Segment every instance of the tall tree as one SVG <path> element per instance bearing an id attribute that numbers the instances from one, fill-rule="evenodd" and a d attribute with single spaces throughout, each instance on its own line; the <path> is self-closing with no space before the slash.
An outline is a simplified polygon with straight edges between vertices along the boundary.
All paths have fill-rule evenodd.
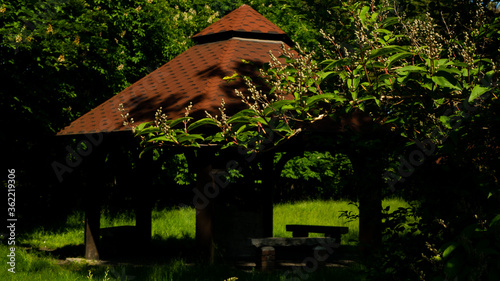
<path id="1" fill-rule="evenodd" d="M 81 0 L 54 0 L 42 1 L 22 0 L 18 1 L 3 1 L 0 5 L 0 73 L 4 85 L 0 90 L 1 109 L 6 119 L 4 131 L 0 137 L 4 158 L 1 164 L 17 169 L 23 187 L 26 202 L 31 199 L 40 202 L 57 193 L 54 188 L 61 187 L 50 164 L 59 157 L 64 160 L 65 148 L 72 140 L 53 137 L 59 130 L 127 86 L 176 56 L 193 44 L 189 38 L 217 19 L 219 14 L 201 1 L 133 0 L 129 1 Z"/>

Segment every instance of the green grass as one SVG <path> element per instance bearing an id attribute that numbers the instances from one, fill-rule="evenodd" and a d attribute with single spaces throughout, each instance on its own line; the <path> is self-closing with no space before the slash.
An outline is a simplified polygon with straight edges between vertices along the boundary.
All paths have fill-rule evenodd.
<path id="1" fill-rule="evenodd" d="M 293 204 L 279 204 L 274 207 L 274 229 L 273 227 L 274 236 L 279 237 L 292 237 L 292 233 L 286 231 L 286 224 L 305 224 L 314 225 L 337 226 L 345 226 L 349 227 L 349 233 L 342 236 L 342 244 L 346 244 L 349 240 L 352 243 L 357 240 L 358 234 L 358 228 L 357 221 L 350 222 L 345 218 L 339 218 L 341 211 L 349 211 L 357 213 L 357 208 L 351 204 L 350 206 L 348 201 L 319 201 L 310 201 L 300 202 Z M 312 233 L 309 237 L 319 237 L 325 235 Z"/>
<path id="2" fill-rule="evenodd" d="M 396 210 L 401 207 L 405 208 L 410 207 L 410 204 L 403 200 L 399 198 L 390 198 L 388 199 L 384 199 L 382 203 L 382 207 L 385 208 L 388 206 L 390 206 L 390 210 L 388 211 L 392 212 Z"/>
<path id="3" fill-rule="evenodd" d="M 78 245 L 84 243 L 84 212 L 75 212 L 69 215 L 63 228 L 55 229 L 47 229 L 41 226 L 27 234 L 23 235 L 19 240 L 21 244 L 36 248 L 54 249 L 70 245 Z M 190 238 L 194 239 L 195 235 L 195 209 L 186 207 L 181 209 L 163 210 L 154 209 L 152 213 L 152 234 L 154 240 L 171 239 Z M 102 228 L 130 225 L 135 225 L 134 212 L 123 213 L 116 215 L 112 215 L 107 212 L 102 212 L 100 222 Z"/>
<path id="4" fill-rule="evenodd" d="M 12 274 L 3 267 L 0 273 L 0 280 L 7 281 L 28 281 L 64 281 L 71 280 L 75 281 L 94 280 L 118 281 L 127 280 L 125 276 L 133 277 L 133 280 L 168 281 L 187 280 L 194 281 L 217 280 L 222 281 L 236 276 L 239 281 L 279 281 L 284 280 L 283 276 L 287 271 L 277 271 L 269 273 L 254 271 L 247 272 L 225 265 L 190 265 L 181 260 L 174 260 L 167 263 L 141 267 L 120 265 L 114 266 L 94 266 L 84 263 L 74 263 L 62 265 L 57 265 L 53 259 L 19 250 L 17 256 L 16 273 Z M 330 269 L 322 268 L 310 273 L 302 270 L 299 275 L 291 270 L 288 274 L 289 280 L 298 280 L 292 278 L 307 275 L 308 280 L 346 280 L 361 281 L 365 279 L 358 273 L 361 269 L 358 265 L 351 268 Z M 4 246 L 1 246 L 2 257 L 1 261 L 5 263 Z"/>
<path id="5" fill-rule="evenodd" d="M 82 245 L 84 241 L 84 214 L 80 212 L 75 212 L 68 216 L 64 225 L 56 229 L 37 228 L 29 233 L 19 234 L 16 250 L 16 274 L 8 273 L 7 256 L 9 249 L 5 240 L 0 240 L 0 261 L 3 265 L 0 274 L 0 280 L 120 280 L 119 276 L 125 271 L 127 275 L 136 276 L 135 280 L 224 280 L 234 276 L 242 280 L 283 280 L 283 272 L 266 273 L 256 272 L 245 272 L 223 265 L 208 266 L 200 265 L 187 265 L 182 259 L 149 266 L 138 267 L 134 266 L 107 268 L 103 266 L 92 266 L 86 263 L 67 263 L 62 265 L 48 253 L 38 251 L 34 249 L 54 249 L 72 245 Z M 356 244 L 359 229 L 356 221 L 350 222 L 345 218 L 339 218 L 340 211 L 350 211 L 357 214 L 357 208 L 346 201 L 324 201 L 317 200 L 294 203 L 279 204 L 274 207 L 274 237 L 291 237 L 291 233 L 285 230 L 285 224 L 309 224 L 343 226 L 349 227 L 349 233 L 342 238 L 342 244 Z M 157 241 L 181 239 L 195 239 L 195 209 L 185 207 L 167 210 L 155 209 L 152 213 L 153 240 Z M 307 280 L 363 280 L 358 266 L 342 269 L 320 269 L 310 274 Z M 107 212 L 103 212 L 101 216 L 101 227 L 108 227 L 126 225 L 135 225 L 134 212 L 111 215 Z M 401 207 L 408 207 L 407 203 L 399 199 L 391 199 L 383 201 L 383 206 L 391 205 L 391 211 Z"/>
<path id="6" fill-rule="evenodd" d="M 28 245 L 31 247 L 39 249 L 41 248 L 54 249 L 70 245 L 78 245 L 84 243 L 84 212 L 74 212 L 67 217 L 65 224 L 60 227 L 55 229 L 51 229 L 40 226 L 29 233 L 25 233 L 18 238 L 18 242 L 23 245 Z"/>
<path id="7" fill-rule="evenodd" d="M 337 226 L 344 226 L 349 227 L 349 232 L 341 237 L 341 244 L 345 244 L 356 245 L 359 234 L 359 225 L 358 221 L 351 221 L 344 217 L 340 217 L 341 212 L 346 211 L 352 212 L 352 214 L 358 214 L 358 210 L 356 206 L 349 204 L 349 201 L 328 201 L 316 200 L 314 201 L 308 201 L 293 203 L 279 204 L 274 207 L 273 216 L 273 228 L 274 236 L 279 237 L 292 237 L 292 233 L 286 231 L 286 224 L 305 224 L 314 225 Z M 382 203 L 383 208 L 390 206 L 390 212 L 400 207 L 409 207 L 408 203 L 397 198 L 385 199 Z M 310 237 L 319 237 L 324 236 L 323 234 L 310 234 Z"/>
<path id="8" fill-rule="evenodd" d="M 167 211 L 155 209 L 152 214 L 152 233 L 153 239 L 168 239 L 195 238 L 195 231 L 196 213 L 194 208 L 183 207 Z"/>

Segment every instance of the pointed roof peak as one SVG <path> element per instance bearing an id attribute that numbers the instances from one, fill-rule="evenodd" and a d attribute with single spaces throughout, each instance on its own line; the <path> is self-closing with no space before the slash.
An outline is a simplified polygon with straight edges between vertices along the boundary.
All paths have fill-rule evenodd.
<path id="1" fill-rule="evenodd" d="M 198 43 L 205 43 L 226 40 L 233 37 L 238 37 L 254 39 L 270 40 L 283 41 L 290 45 L 293 45 L 293 43 L 286 33 L 251 7 L 248 5 L 244 4 L 228 14 L 199 33 L 193 36 L 193 40 Z"/>
<path id="2" fill-rule="evenodd" d="M 213 115 L 219 114 L 220 100 L 225 99 L 228 116 L 233 114 L 246 107 L 241 102 L 241 98 L 235 95 L 235 89 L 246 91 L 246 84 L 240 79 L 228 83 L 223 78 L 232 75 L 236 72 L 245 76 L 256 77 L 260 74 L 254 69 L 269 61 L 269 53 L 270 49 L 275 54 L 280 54 L 282 42 L 289 48 L 288 38 L 284 32 L 247 5 L 243 5 L 195 36 L 195 40 L 199 43 L 141 79 L 79 118 L 63 129 L 56 135 L 76 135 L 105 132 L 110 133 L 130 131 L 129 127 L 124 126 L 121 113 L 117 108 L 121 103 L 137 124 L 154 120 L 156 110 L 161 107 L 168 116 L 173 119 L 185 116 L 185 108 L 192 103 L 191 117 L 204 118 L 206 110 Z M 243 63 L 242 59 L 252 62 L 252 64 Z"/>

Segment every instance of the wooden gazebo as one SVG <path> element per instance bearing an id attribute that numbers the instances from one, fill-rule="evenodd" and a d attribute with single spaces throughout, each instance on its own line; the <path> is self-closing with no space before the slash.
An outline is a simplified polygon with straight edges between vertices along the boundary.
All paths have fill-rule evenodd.
<path id="1" fill-rule="evenodd" d="M 99 148 L 112 148 L 113 144 L 109 142 L 132 138 L 129 127 L 123 125 L 121 114 L 118 110 L 119 104 L 123 104 L 125 109 L 134 119 L 136 124 L 153 120 L 156 110 L 160 108 L 172 119 L 183 116 L 188 105 L 193 104 L 191 117 L 205 117 L 205 110 L 214 115 L 219 114 L 220 103 L 224 98 L 229 115 L 243 108 L 240 99 L 234 93 L 234 89 L 245 90 L 245 85 L 241 80 L 228 83 L 222 78 L 237 73 L 249 76 L 256 76 L 258 67 L 269 61 L 269 50 L 279 56 L 282 43 L 288 48 L 292 43 L 286 33 L 247 5 L 242 5 L 192 38 L 197 44 L 175 58 L 76 120 L 62 130 L 56 135 L 76 137 L 80 135 L 101 134 L 104 143 L 109 139 L 108 146 L 102 144 Z M 91 182 L 87 187 L 87 203 L 85 237 L 86 250 L 85 257 L 89 259 L 99 259 L 99 203 L 94 204 L 99 183 L 98 177 L 102 159 L 95 157 L 94 164 L 90 166 L 96 171 L 88 173 L 96 179 L 86 179 Z M 213 257 L 213 233 L 210 208 L 205 207 L 197 211 L 197 240 L 204 244 L 208 255 Z M 137 223 L 138 231 L 146 241 L 151 235 L 151 219 L 148 207 L 146 203 L 137 213 Z M 211 156 L 208 148 L 205 159 L 199 153 L 195 161 L 198 171 L 204 171 L 207 176 L 204 181 L 211 181 Z M 266 231 L 263 235 L 272 236 L 272 220 Z M 205 184 L 202 182 L 198 184 L 202 189 Z"/>
<path id="2" fill-rule="evenodd" d="M 288 48 L 293 44 L 285 32 L 247 5 L 243 5 L 194 36 L 195 45 L 175 58 L 76 120 L 56 135 L 74 137 L 85 135 L 98 134 L 103 140 L 101 145 L 92 154 L 93 158 L 85 188 L 86 215 L 85 226 L 85 258 L 90 259 L 100 259 L 99 230 L 100 203 L 96 200 L 99 190 L 99 176 L 104 172 L 102 152 L 113 151 L 114 143 L 133 138 L 129 127 L 125 126 L 118 107 L 121 103 L 137 124 L 153 120 L 157 109 L 161 107 L 168 117 L 172 119 L 184 116 L 185 108 L 192 102 L 191 117 L 205 117 L 205 110 L 214 115 L 219 114 L 220 102 L 224 99 L 229 116 L 243 108 L 240 99 L 234 93 L 234 89 L 245 90 L 245 86 L 242 80 L 227 82 L 222 79 L 235 73 L 256 77 L 258 67 L 269 61 L 269 50 L 278 57 L 281 51 L 281 44 Z M 245 157 L 236 151 L 229 150 L 215 158 L 215 149 L 203 146 L 195 155 L 192 151 L 185 151 L 190 161 L 190 169 L 197 173 L 197 187 L 194 191 L 193 204 L 197 207 L 196 218 L 196 237 L 198 248 L 205 260 L 214 261 L 214 241 L 227 242 L 228 255 L 234 255 L 239 248 L 244 254 L 248 254 L 241 241 L 245 236 L 264 237 L 272 237 L 272 197 L 273 159 L 265 156 L 259 158 L 266 172 L 260 175 L 261 193 L 258 197 L 262 199 L 250 212 L 246 210 L 239 212 L 239 217 L 217 219 L 217 209 L 213 207 L 213 202 L 220 191 L 221 185 L 216 176 L 229 166 L 235 167 L 237 162 Z M 129 175 L 138 189 L 136 228 L 141 241 L 148 241 L 151 237 L 151 205 L 143 179 L 148 178 L 143 174 Z M 223 235 L 229 233 L 223 226 L 240 221 L 240 226 L 230 228 L 236 231 L 231 238 Z M 150 171 L 147 160 L 141 159 L 137 164 L 143 166 L 137 169 L 137 173 Z M 369 221 L 366 228 L 360 227 L 360 231 L 375 232 Z M 199 197 L 204 194 L 208 202 Z"/>

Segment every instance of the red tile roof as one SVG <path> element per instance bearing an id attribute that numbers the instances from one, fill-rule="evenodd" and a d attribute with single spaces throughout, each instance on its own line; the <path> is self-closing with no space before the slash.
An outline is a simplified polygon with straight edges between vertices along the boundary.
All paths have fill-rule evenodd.
<path id="1" fill-rule="evenodd" d="M 225 39 L 232 37 L 238 37 L 259 39 L 276 40 L 283 41 L 290 45 L 293 44 L 284 31 L 268 20 L 249 6 L 244 4 L 237 9 L 231 12 L 221 19 L 203 30 L 199 33 L 192 37 L 196 42 L 201 43 L 211 41 Z"/>
<path id="2" fill-rule="evenodd" d="M 220 115 L 218 110 L 223 97 L 229 114 L 233 114 L 243 108 L 239 98 L 235 96 L 234 89 L 245 90 L 244 84 L 241 80 L 228 83 L 221 79 L 226 76 L 230 76 L 235 72 L 249 76 L 256 76 L 256 68 L 269 60 L 269 50 L 278 55 L 283 41 L 277 40 L 272 40 L 253 39 L 246 35 L 246 38 L 234 37 L 224 40 L 214 37 L 204 39 L 205 43 L 195 45 L 175 58 L 76 120 L 56 135 L 72 135 L 102 132 L 114 132 L 131 130 L 123 125 L 123 121 L 117 108 L 121 102 L 136 124 L 153 120 L 157 109 L 162 106 L 164 112 L 172 119 L 184 116 L 185 109 L 192 101 L 193 107 L 190 117 L 205 117 L 204 110 Z M 243 30 L 255 35 L 261 32 L 271 33 L 276 32 L 286 36 L 281 30 L 247 5 L 243 5 L 194 37 L 206 36 L 230 30 Z M 254 65 L 242 63 L 242 59 L 252 62 Z"/>

